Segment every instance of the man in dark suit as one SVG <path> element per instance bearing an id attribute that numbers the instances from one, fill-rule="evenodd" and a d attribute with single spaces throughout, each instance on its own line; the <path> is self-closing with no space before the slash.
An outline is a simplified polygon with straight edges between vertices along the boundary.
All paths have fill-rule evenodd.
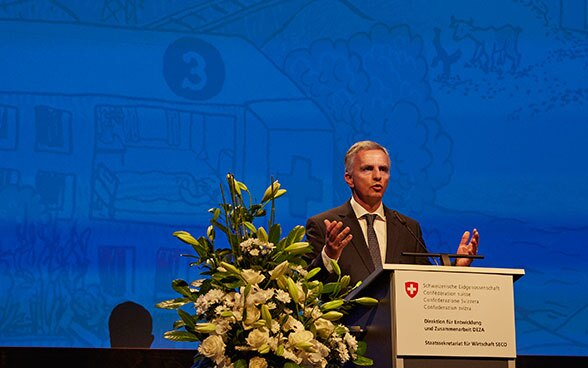
<path id="1" fill-rule="evenodd" d="M 344 178 L 352 193 L 351 199 L 342 205 L 309 218 L 306 225 L 307 240 L 313 247 L 314 251 L 311 256 L 311 267 L 322 267 L 320 278 L 328 279 L 333 270 L 329 259 L 336 260 L 341 269 L 342 273 L 350 276 L 352 284 L 364 279 L 377 268 L 381 268 L 383 263 L 430 264 L 427 258 L 402 255 L 402 252 L 426 252 L 419 222 L 388 208 L 381 203 L 389 181 L 391 163 L 387 149 L 374 141 L 360 141 L 351 146 L 345 157 L 345 171 Z M 478 230 L 464 232 L 457 250 L 458 254 L 476 254 L 479 240 Z M 460 258 L 454 263 L 459 266 L 470 266 L 472 258 Z M 367 244 L 375 243 L 375 250 L 371 254 Z M 368 216 L 375 219 L 368 222 Z"/>

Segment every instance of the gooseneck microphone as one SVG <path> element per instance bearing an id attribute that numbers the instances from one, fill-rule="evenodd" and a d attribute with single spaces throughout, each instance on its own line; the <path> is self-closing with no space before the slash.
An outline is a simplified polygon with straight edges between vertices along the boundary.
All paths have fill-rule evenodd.
<path id="1" fill-rule="evenodd" d="M 430 253 L 429 251 L 421 239 L 421 238 L 416 235 L 408 225 L 405 219 L 401 217 L 399 213 L 395 210 L 392 211 L 396 219 L 406 228 L 422 249 L 425 253 Z M 437 266 L 439 265 L 437 261 L 434 257 L 428 257 L 432 259 Z"/>

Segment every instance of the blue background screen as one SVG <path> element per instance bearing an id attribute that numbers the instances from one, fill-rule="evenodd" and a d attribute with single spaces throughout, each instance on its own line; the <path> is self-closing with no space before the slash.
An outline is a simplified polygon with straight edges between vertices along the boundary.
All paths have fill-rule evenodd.
<path id="1" fill-rule="evenodd" d="M 307 217 L 345 202 L 350 193 L 343 179 L 343 155 L 353 142 L 370 138 L 388 147 L 392 158 L 392 177 L 384 203 L 420 221 L 428 247 L 435 252 L 454 252 L 464 230 L 479 229 L 484 260 L 476 260 L 475 267 L 524 268 L 526 275 L 515 283 L 517 350 L 519 354 L 587 355 L 588 349 L 588 261 L 584 253 L 588 231 L 588 144 L 588 51 L 587 0 L 537 0 L 367 1 L 353 0 L 179 1 L 175 0 L 0 1 L 0 344 L 6 346 L 109 347 L 107 320 L 113 307 L 128 299 L 147 307 L 154 319 L 155 348 L 194 348 L 162 338 L 177 317 L 173 312 L 154 308 L 157 302 L 175 297 L 170 281 L 198 277 L 180 254 L 190 250 L 171 235 L 178 229 L 204 236 L 209 221 L 208 210 L 221 202 L 219 186 L 229 171 L 260 197 L 273 177 L 289 192 L 277 202 L 277 220 L 286 230 L 305 223 Z"/>

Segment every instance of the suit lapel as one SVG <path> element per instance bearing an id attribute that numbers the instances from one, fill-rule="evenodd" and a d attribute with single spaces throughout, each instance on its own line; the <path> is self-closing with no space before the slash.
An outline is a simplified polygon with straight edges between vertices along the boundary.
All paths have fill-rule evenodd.
<path id="1" fill-rule="evenodd" d="M 403 248 L 399 242 L 400 240 L 400 235 L 401 231 L 400 227 L 401 225 L 394 215 L 392 211 L 386 207 L 384 207 L 385 211 L 387 226 L 387 243 L 386 256 L 385 263 L 399 263 L 401 258 L 401 253 Z"/>
<path id="2" fill-rule="evenodd" d="M 349 227 L 353 237 L 350 244 L 347 246 L 353 246 L 357 251 L 360 258 L 359 262 L 354 262 L 357 266 L 364 267 L 368 270 L 368 274 L 374 271 L 374 267 L 364 235 L 358 220 L 349 202 L 347 202 L 340 214 L 341 220 L 345 226 Z"/>

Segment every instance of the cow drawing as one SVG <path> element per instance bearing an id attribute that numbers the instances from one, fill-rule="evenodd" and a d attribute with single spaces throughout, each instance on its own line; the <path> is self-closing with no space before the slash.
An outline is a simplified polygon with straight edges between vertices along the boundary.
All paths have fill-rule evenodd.
<path id="1" fill-rule="evenodd" d="M 461 41 L 468 38 L 474 42 L 475 48 L 470 60 L 471 65 L 480 68 L 485 71 L 497 71 L 505 67 L 510 67 L 510 71 L 516 71 L 520 63 L 521 55 L 518 49 L 518 39 L 521 29 L 510 25 L 504 25 L 500 27 L 483 27 L 475 26 L 472 20 L 464 20 L 451 17 L 451 21 L 450 26 L 453 30 L 453 39 L 457 41 Z"/>

